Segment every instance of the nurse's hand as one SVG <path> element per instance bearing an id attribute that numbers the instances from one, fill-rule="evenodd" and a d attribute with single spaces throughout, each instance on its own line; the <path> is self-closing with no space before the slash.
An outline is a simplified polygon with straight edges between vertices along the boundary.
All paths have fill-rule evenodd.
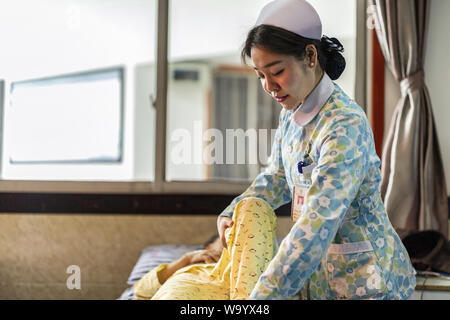
<path id="1" fill-rule="evenodd" d="M 232 219 L 232 218 L 227 217 L 223 216 L 219 216 L 217 223 L 218 231 L 221 242 L 224 248 L 228 248 L 227 247 L 225 236 L 225 230 L 228 228 L 232 227 L 234 223 Z"/>

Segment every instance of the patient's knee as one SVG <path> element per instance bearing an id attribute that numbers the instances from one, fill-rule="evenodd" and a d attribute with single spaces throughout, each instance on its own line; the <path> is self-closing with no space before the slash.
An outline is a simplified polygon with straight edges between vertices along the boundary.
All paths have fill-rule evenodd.
<path id="1" fill-rule="evenodd" d="M 236 220 L 241 219 L 247 218 L 251 218 L 256 220 L 269 218 L 269 220 L 275 219 L 275 215 L 274 211 L 270 205 L 263 199 L 255 197 L 250 197 L 240 200 L 237 205 L 234 213 L 234 217 Z"/>

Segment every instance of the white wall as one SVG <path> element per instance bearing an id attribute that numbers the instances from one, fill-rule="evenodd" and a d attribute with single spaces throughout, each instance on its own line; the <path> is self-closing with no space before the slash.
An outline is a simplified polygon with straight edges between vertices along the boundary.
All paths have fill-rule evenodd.
<path id="1" fill-rule="evenodd" d="M 169 45 L 170 59 L 179 60 L 201 56 L 206 57 L 228 53 L 235 53 L 242 45 L 247 33 L 256 21 L 260 10 L 272 0 L 253 0 L 249 1 L 235 0 L 220 1 L 216 0 L 171 0 L 170 13 L 170 32 L 171 36 Z M 356 15 L 351 13 L 356 13 L 356 0 L 309 0 L 321 17 L 324 34 L 341 38 L 348 38 L 355 37 Z M 340 19 L 345 16 L 345 20 Z"/>
<path id="2" fill-rule="evenodd" d="M 155 179 L 155 146 L 156 110 L 153 103 L 156 96 L 155 79 L 155 68 L 154 64 L 139 64 L 134 69 L 135 79 L 134 94 L 135 99 L 134 122 L 133 130 L 134 132 L 134 156 L 133 180 L 152 181 Z"/>
<path id="3" fill-rule="evenodd" d="M 168 83 L 168 89 L 167 132 L 166 173 L 168 181 L 177 180 L 206 180 L 206 168 L 203 164 L 203 131 L 207 129 L 208 118 L 206 120 L 208 104 L 207 102 L 208 94 L 212 88 L 212 72 L 207 64 L 192 63 L 188 64 L 171 64 L 169 68 Z M 184 80 L 174 80 L 172 71 L 176 68 L 182 70 L 190 70 L 199 72 L 199 77 L 198 81 Z M 186 153 L 182 156 L 186 161 L 179 163 L 180 159 L 175 154 L 177 149 L 176 145 L 186 146 L 183 142 L 191 141 L 189 144 L 191 153 L 188 161 L 185 157 Z M 190 134 L 186 136 L 180 137 L 175 141 L 171 139 L 175 137 L 175 130 L 182 130 Z"/>
<path id="4" fill-rule="evenodd" d="M 248 32 L 257 20 L 259 12 L 270 0 L 254 0 L 250 1 L 232 0 L 223 1 L 199 0 L 172 0 L 170 8 L 170 19 L 169 60 L 172 61 L 218 58 L 222 55 L 235 56 L 235 64 L 240 64 L 239 57 L 239 52 Z M 321 18 L 323 29 L 323 34 L 332 37 L 337 37 L 343 44 L 345 48 L 344 56 L 347 62 L 347 69 L 337 82 L 350 96 L 354 98 L 354 75 L 356 67 L 355 43 L 356 35 L 356 0 L 309 0 L 316 10 Z M 340 19 L 345 16 L 345 20 Z"/>
<path id="5" fill-rule="evenodd" d="M 431 97 L 435 123 L 443 160 L 446 177 L 447 192 L 450 197 L 450 128 L 449 124 L 450 116 L 450 105 L 448 95 L 450 88 L 450 38 L 449 34 L 450 28 L 450 1 L 446 0 L 431 0 L 430 18 L 425 65 L 425 73 L 426 81 Z"/>
<path id="6" fill-rule="evenodd" d="M 450 52 L 450 39 L 448 33 L 450 29 L 450 19 L 448 19 L 450 12 L 450 1 L 446 0 L 432 0 L 431 2 L 429 26 L 424 71 L 425 69 L 425 79 L 430 93 L 435 123 L 446 177 L 447 192 L 450 197 L 450 127 L 448 123 L 450 119 L 450 108 L 448 94 L 450 87 L 450 57 L 447 52 Z M 386 89 L 385 96 L 385 140 L 390 124 L 393 110 L 401 95 L 399 85 L 390 71 L 386 67 L 385 80 Z"/>

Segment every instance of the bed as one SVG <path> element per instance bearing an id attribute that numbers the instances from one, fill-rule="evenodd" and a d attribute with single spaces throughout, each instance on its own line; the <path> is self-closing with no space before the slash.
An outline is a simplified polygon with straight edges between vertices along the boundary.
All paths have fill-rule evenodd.
<path id="1" fill-rule="evenodd" d="M 177 259 L 189 251 L 198 250 L 203 248 L 202 244 L 196 245 L 160 245 L 150 246 L 142 250 L 141 254 L 130 274 L 127 281 L 128 288 L 125 290 L 117 300 L 134 300 L 133 298 L 134 294 L 133 289 L 134 284 L 138 281 L 148 272 L 152 269 L 163 263 L 169 263 Z M 440 279 L 431 279 L 427 280 L 422 277 L 417 277 L 416 300 L 435 300 L 437 299 L 450 300 L 450 281 L 448 278 Z M 432 289 L 434 291 L 426 291 L 428 290 L 432 290 L 423 286 L 425 281 L 432 282 L 440 282 L 435 286 L 441 286 Z M 282 238 L 277 238 L 279 245 L 281 242 Z"/>
<path id="2" fill-rule="evenodd" d="M 203 244 L 193 245 L 168 245 L 158 245 L 150 246 L 142 250 L 141 254 L 131 272 L 128 278 L 127 283 L 128 287 L 117 300 L 133 300 L 134 293 L 133 288 L 134 284 L 142 278 L 147 272 L 161 264 L 165 263 L 169 263 L 179 258 L 186 253 L 192 251 L 205 248 Z M 277 240 L 279 246 L 283 238 L 278 238 Z"/>

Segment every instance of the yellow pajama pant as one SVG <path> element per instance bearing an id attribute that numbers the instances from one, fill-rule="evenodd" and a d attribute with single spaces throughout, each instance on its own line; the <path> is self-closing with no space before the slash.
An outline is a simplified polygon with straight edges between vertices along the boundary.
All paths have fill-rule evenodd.
<path id="1" fill-rule="evenodd" d="M 217 263 L 211 264 L 197 264 L 185 267 L 176 272 L 161 286 L 158 281 L 157 272 L 165 268 L 167 264 L 161 265 L 147 273 L 134 287 L 135 297 L 139 299 L 166 300 L 238 300 L 247 299 L 254 287 L 259 277 L 264 271 L 278 250 L 276 238 L 276 218 L 273 210 L 267 202 L 262 199 L 253 197 L 241 200 L 235 208 L 233 216 L 233 226 L 225 230 L 227 246 L 223 251 Z"/>

